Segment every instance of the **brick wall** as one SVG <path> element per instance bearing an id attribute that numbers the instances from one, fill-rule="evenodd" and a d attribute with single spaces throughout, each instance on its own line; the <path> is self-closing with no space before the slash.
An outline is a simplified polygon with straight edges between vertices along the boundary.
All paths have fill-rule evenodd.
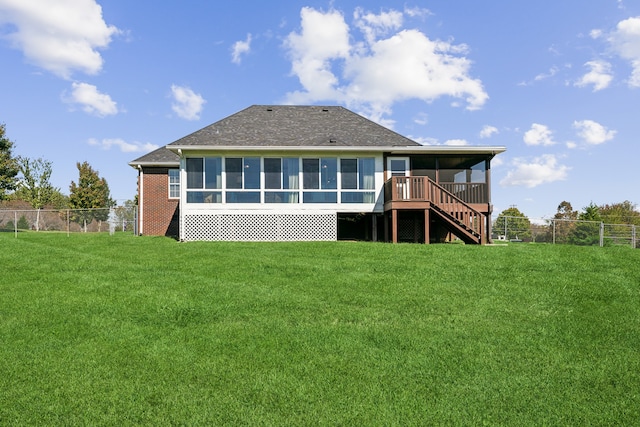
<path id="1" fill-rule="evenodd" d="M 169 199 L 168 168 L 153 167 L 143 168 L 142 209 L 142 234 L 147 235 L 160 235 L 178 237 L 179 228 L 178 227 L 179 216 L 178 211 L 179 199 Z"/>

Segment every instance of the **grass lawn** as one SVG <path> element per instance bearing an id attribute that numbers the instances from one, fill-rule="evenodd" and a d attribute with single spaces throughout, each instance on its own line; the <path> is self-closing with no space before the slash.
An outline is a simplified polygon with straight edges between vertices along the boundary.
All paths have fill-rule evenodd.
<path id="1" fill-rule="evenodd" d="M 621 247 L 606 248 L 524 244 L 496 247 L 452 245 L 402 245 L 342 242 L 286 243 L 178 243 L 167 238 L 25 232 L 0 234 L 0 425 L 469 425 L 637 425 L 640 421 L 640 251 Z"/>

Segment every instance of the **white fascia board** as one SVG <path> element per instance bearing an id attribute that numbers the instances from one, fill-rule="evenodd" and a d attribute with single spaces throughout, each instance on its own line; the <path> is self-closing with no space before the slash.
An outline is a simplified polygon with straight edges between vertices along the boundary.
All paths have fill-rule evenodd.
<path id="1" fill-rule="evenodd" d="M 137 169 L 139 167 L 137 166 L 146 167 L 146 166 L 153 167 L 177 167 L 181 166 L 179 161 L 175 162 L 150 162 L 146 161 L 144 162 L 129 162 L 128 165 L 132 167 Z"/>
<path id="2" fill-rule="evenodd" d="M 484 154 L 495 155 L 506 151 L 506 147 L 502 146 L 390 146 L 284 146 L 187 146 L 167 146 L 166 148 L 176 153 L 180 151 L 204 152 L 208 151 L 227 152 L 236 152 L 240 151 L 245 152 L 376 152 L 394 154 Z"/>
<path id="3" fill-rule="evenodd" d="M 390 154 L 485 154 L 496 155 L 505 151 L 506 151 L 506 147 L 502 146 L 422 146 L 418 147 L 389 147 L 384 150 Z"/>

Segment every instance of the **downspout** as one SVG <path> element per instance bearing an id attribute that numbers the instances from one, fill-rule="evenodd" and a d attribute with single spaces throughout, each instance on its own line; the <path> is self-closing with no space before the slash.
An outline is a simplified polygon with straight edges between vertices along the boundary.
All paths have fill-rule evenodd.
<path id="1" fill-rule="evenodd" d="M 492 233 L 493 235 L 492 226 L 492 215 L 493 209 L 491 193 L 491 185 L 492 187 L 491 178 L 491 159 L 487 159 L 485 164 L 485 168 L 486 172 L 485 176 L 485 180 L 487 192 L 488 211 L 488 215 L 486 219 L 487 226 L 486 233 L 486 243 L 492 243 Z"/>
<path id="2" fill-rule="evenodd" d="M 178 221 L 179 221 L 178 226 L 178 237 L 179 241 L 184 241 L 184 233 L 183 229 L 184 225 L 183 194 L 183 189 L 186 183 L 186 181 L 183 185 L 183 165 L 186 170 L 186 165 L 183 164 L 183 154 L 181 149 L 177 149 L 180 160 L 179 166 L 179 170 L 180 178 L 179 177 L 180 185 L 180 195 L 178 205 L 179 214 Z"/>
<path id="3" fill-rule="evenodd" d="M 138 234 L 141 235 L 143 234 L 143 221 L 144 215 L 143 217 L 144 204 L 143 199 L 144 201 L 144 175 L 143 170 L 141 165 L 136 166 L 139 170 L 139 198 L 138 202 L 139 222 L 139 227 Z"/>

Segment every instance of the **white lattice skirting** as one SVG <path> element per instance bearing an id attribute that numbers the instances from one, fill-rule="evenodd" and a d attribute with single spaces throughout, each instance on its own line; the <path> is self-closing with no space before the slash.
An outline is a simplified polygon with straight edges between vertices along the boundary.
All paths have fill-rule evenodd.
<path id="1" fill-rule="evenodd" d="M 337 240 L 337 217 L 336 213 L 318 214 L 246 214 L 186 214 L 182 226 L 182 239 L 186 241 L 200 241 L 204 240 L 215 241 L 328 241 Z"/>

